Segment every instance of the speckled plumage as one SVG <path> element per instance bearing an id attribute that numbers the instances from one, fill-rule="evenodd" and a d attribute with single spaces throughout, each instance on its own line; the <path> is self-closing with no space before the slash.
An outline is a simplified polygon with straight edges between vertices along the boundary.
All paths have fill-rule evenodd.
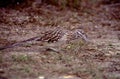
<path id="1" fill-rule="evenodd" d="M 61 38 L 63 38 L 61 37 L 65 34 L 62 29 L 52 29 L 48 30 L 42 33 L 40 37 L 38 37 L 37 41 L 51 42 L 53 42 L 57 41 Z"/>

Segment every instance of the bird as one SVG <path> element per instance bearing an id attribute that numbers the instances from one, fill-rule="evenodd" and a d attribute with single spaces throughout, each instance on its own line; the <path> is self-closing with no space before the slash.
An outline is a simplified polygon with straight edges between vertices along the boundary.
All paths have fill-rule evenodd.
<path id="1" fill-rule="evenodd" d="M 0 47 L 0 50 L 5 50 L 3 49 L 11 48 L 22 45 L 23 44 L 29 41 L 34 41 L 32 40 L 37 41 L 38 41 L 50 43 L 55 43 L 60 42 L 64 43 L 77 39 L 82 39 L 86 41 L 88 41 L 88 39 L 85 33 L 82 29 L 79 29 L 69 30 L 61 28 L 54 28 L 50 29 L 50 28 L 41 33 L 37 36 L 30 38 L 29 39 L 14 43 L 6 46 Z"/>

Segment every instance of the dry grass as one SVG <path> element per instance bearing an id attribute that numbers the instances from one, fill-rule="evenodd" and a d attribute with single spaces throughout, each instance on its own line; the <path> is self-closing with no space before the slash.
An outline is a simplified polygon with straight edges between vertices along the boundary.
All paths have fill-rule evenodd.
<path id="1" fill-rule="evenodd" d="M 23 10 L 19 9 L 14 9 L 8 10 L 7 8 L 2 10 L 0 10 L 2 16 L 0 20 L 2 22 L 0 26 L 0 35 L 2 39 L 7 39 L 7 41 L 19 41 L 36 35 L 39 34 L 43 27 L 53 27 L 60 26 L 67 29 L 82 28 L 87 33 L 88 37 L 92 43 L 86 43 L 82 40 L 78 41 L 73 41 L 67 44 L 65 47 L 61 48 L 62 52 L 58 53 L 51 51 L 43 51 L 39 48 L 39 44 L 33 44 L 31 45 L 18 47 L 9 49 L 2 51 L 0 51 L 0 69 L 2 69 L 0 72 L 0 76 L 4 76 L 11 79 L 24 79 L 28 78 L 31 79 L 35 79 L 41 76 L 49 77 L 56 76 L 56 79 L 61 75 L 73 75 L 83 79 L 102 79 L 107 78 L 112 79 L 116 79 L 119 77 L 119 73 L 116 73 L 119 69 L 119 65 L 120 63 L 118 61 L 120 60 L 119 49 L 120 45 L 118 44 L 118 40 L 116 34 L 116 32 L 111 30 L 112 28 L 109 27 L 109 25 L 114 25 L 114 23 L 107 24 L 108 20 L 103 17 L 95 12 L 94 15 L 88 14 L 88 12 L 85 12 L 81 14 L 78 10 L 78 12 L 74 11 L 66 10 L 59 11 L 57 7 L 53 6 L 49 6 L 49 9 L 48 7 L 43 5 L 42 7 L 36 9 L 32 8 L 32 10 L 28 8 L 24 8 Z M 116 75 L 113 74 L 109 71 L 114 71 Z M 0 41 L 2 45 L 3 43 L 5 41 Z M 104 23 L 103 25 L 103 21 L 104 19 Z M 1 75 L 1 71 L 3 72 Z"/>

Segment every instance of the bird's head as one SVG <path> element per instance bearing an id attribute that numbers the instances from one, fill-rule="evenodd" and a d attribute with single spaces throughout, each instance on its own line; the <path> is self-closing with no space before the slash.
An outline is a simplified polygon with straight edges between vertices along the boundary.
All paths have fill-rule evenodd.
<path id="1" fill-rule="evenodd" d="M 81 38 L 86 41 L 88 42 L 88 39 L 86 33 L 81 29 L 76 29 L 74 32 L 75 38 L 79 39 L 80 38 Z"/>

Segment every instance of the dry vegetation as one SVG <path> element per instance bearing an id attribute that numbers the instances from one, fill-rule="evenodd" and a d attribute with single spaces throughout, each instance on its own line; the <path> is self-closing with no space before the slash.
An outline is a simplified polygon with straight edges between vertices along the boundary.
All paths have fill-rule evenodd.
<path id="1" fill-rule="evenodd" d="M 83 41 L 75 41 L 68 44 L 64 47 L 62 48 L 61 46 L 62 52 L 58 53 L 40 48 L 40 47 L 39 43 L 28 43 L 25 45 L 0 51 L 0 79 L 44 79 L 44 78 L 41 77 L 45 77 L 45 79 L 76 79 L 119 79 L 120 77 L 120 21 L 120 12 L 119 14 L 120 8 L 117 6 L 120 6 L 120 4 L 116 6 L 115 4 L 111 6 L 111 2 L 112 3 L 117 4 L 113 1 L 118 1 L 116 0 L 112 1 L 108 4 L 107 2 L 100 2 L 96 0 L 92 0 L 90 3 L 89 0 L 58 0 L 58 2 L 54 2 L 57 0 L 42 0 L 44 2 L 39 2 L 41 0 L 36 0 L 37 2 L 28 1 L 25 7 L 25 3 L 24 3 L 17 5 L 12 6 L 10 5 L 6 7 L 1 7 L 0 10 L 0 46 L 8 45 L 12 43 L 26 39 L 38 35 L 41 31 L 45 31 L 42 29 L 48 27 L 52 28 L 57 26 L 61 26 L 62 28 L 69 29 L 80 28 L 84 30 L 87 35 L 89 40 L 90 40 L 90 43 L 86 43 Z M 80 3 L 80 5 L 77 4 Z"/>

